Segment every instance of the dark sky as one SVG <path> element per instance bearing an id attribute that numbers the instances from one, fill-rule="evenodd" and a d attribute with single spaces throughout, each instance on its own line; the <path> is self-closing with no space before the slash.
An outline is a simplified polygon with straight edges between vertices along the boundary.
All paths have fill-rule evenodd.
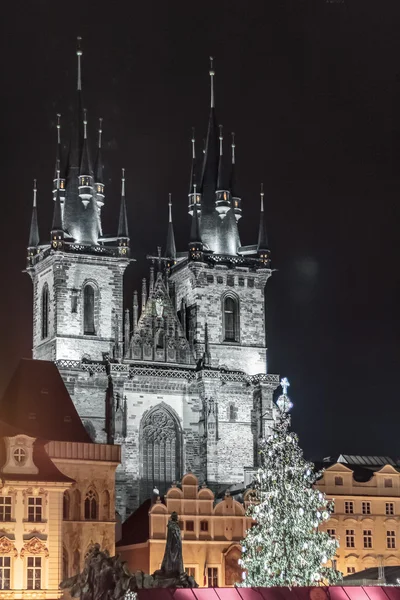
<path id="1" fill-rule="evenodd" d="M 83 91 L 93 137 L 97 117 L 103 116 L 106 176 L 105 232 L 116 231 L 120 168 L 126 167 L 131 243 L 137 262 L 126 271 L 126 299 L 130 304 L 132 291 L 146 272 L 145 255 L 165 240 L 167 192 L 172 192 L 177 249 L 187 249 L 189 218 L 186 213 L 191 125 L 196 127 L 199 144 L 206 128 L 209 101 L 208 56 L 215 55 L 217 116 L 227 132 L 236 131 L 238 184 L 243 200 L 242 244 L 256 242 L 259 182 L 264 181 L 268 229 L 275 273 L 268 284 L 269 371 L 288 376 L 292 384 L 293 424 L 308 455 L 317 457 L 336 452 L 400 455 L 398 440 L 399 309 L 400 137 L 400 5 L 398 0 L 347 0 L 343 3 L 323 0 L 215 0 L 211 2 L 103 2 L 38 0 L 34 2 L 6 3 L 0 24 L 1 130 L 1 204 L 0 237 L 3 275 L 0 314 L 0 389 L 5 385 L 20 357 L 30 356 L 32 323 L 31 282 L 24 270 L 34 176 L 38 179 L 39 220 L 42 240 L 47 240 L 52 210 L 51 189 L 55 155 L 55 116 L 58 111 L 67 117 L 74 101 L 76 35 L 83 37 Z"/>

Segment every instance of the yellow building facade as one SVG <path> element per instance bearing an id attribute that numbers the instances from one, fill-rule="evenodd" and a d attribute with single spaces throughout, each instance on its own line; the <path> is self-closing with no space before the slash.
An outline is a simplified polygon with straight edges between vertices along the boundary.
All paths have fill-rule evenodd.
<path id="1" fill-rule="evenodd" d="M 360 469 L 340 463 L 336 463 L 325 470 L 317 486 L 329 498 L 334 500 L 334 512 L 329 520 L 324 524 L 323 529 L 339 540 L 339 548 L 337 554 L 337 567 L 345 576 L 373 567 L 400 565 L 400 474 L 394 466 L 388 464 L 376 470 Z"/>
<path id="2" fill-rule="evenodd" d="M 123 537 L 117 545 L 117 551 L 128 564 L 131 571 L 141 570 L 150 574 L 161 567 L 166 541 L 167 524 L 173 510 L 178 513 L 182 536 L 183 563 L 188 574 L 193 576 L 200 587 L 221 587 L 232 586 L 241 580 L 241 570 L 237 564 L 241 554 L 241 541 L 252 520 L 245 516 L 244 506 L 229 495 L 225 496 L 220 502 L 216 503 L 213 492 L 205 486 L 199 488 L 198 478 L 190 473 L 183 477 L 180 487 L 172 486 L 165 495 L 165 504 L 158 499 L 151 505 L 150 501 L 142 505 L 123 525 Z"/>
<path id="3" fill-rule="evenodd" d="M 58 584 L 65 578 L 82 570 L 86 554 L 95 542 L 113 555 L 115 550 L 115 471 L 120 462 L 120 446 L 92 443 L 76 411 L 55 365 L 41 361 L 22 361 L 0 403 L 0 599 L 35 599 L 54 600 L 63 596 Z"/>

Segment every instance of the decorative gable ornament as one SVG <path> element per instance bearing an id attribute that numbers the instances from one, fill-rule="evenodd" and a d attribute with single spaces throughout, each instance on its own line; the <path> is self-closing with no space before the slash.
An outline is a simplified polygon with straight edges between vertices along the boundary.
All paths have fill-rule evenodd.
<path id="1" fill-rule="evenodd" d="M 31 554 L 35 555 L 42 554 L 47 558 L 49 555 L 48 549 L 40 539 L 35 536 L 26 542 L 20 552 L 21 559 L 26 554 Z"/>
<path id="2" fill-rule="evenodd" d="M 11 554 L 15 557 L 17 557 L 18 553 L 14 545 L 11 541 L 11 540 L 4 535 L 0 537 L 0 553 L 1 555 L 6 554 Z"/>

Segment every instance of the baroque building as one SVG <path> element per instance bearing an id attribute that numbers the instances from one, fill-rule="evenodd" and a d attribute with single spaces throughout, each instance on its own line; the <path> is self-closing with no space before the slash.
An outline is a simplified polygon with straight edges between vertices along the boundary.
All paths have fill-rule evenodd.
<path id="1" fill-rule="evenodd" d="M 22 360 L 8 386 L 0 403 L 0 598 L 41 598 L 51 600 L 62 596 L 59 586 L 61 580 L 82 570 L 86 554 L 96 542 L 113 555 L 115 542 L 115 471 L 120 461 L 120 450 L 118 446 L 93 443 L 82 423 L 70 398 L 54 362 Z"/>
<path id="2" fill-rule="evenodd" d="M 381 569 L 391 566 L 398 566 L 400 562 L 399 538 L 400 534 L 400 475 L 398 464 L 388 457 L 352 456 L 340 455 L 335 463 L 327 467 L 317 485 L 318 489 L 325 493 L 329 499 L 334 499 L 334 512 L 322 528 L 340 541 L 336 559 L 338 570 L 346 576 L 373 568 Z M 363 584 L 360 576 L 359 585 Z"/>
<path id="3" fill-rule="evenodd" d="M 189 575 L 193 576 L 200 587 L 225 587 L 232 586 L 242 581 L 242 571 L 238 563 L 241 553 L 241 541 L 244 537 L 246 530 L 250 528 L 252 520 L 245 516 L 245 505 L 234 499 L 227 490 L 223 499 L 216 503 L 214 493 L 204 485 L 199 487 L 199 482 L 197 477 L 190 473 L 184 476 L 178 486 L 174 485 L 166 492 L 163 503 L 159 497 L 146 500 L 125 522 L 122 527 L 122 538 L 117 545 L 117 551 L 127 563 L 132 573 L 141 570 L 145 573 L 152 573 L 160 568 L 165 550 L 167 523 L 173 511 L 178 513 L 182 539 L 182 551 L 185 570 Z"/>
<path id="4" fill-rule="evenodd" d="M 264 194 L 261 190 L 260 222 L 252 245 L 240 245 L 239 221 L 245 208 L 235 183 L 236 158 L 234 137 L 227 157 L 224 153 L 223 129 L 217 126 L 214 86 L 215 74 L 212 63 L 210 70 L 211 97 L 203 160 L 196 160 L 196 143 L 193 135 L 188 205 L 191 221 L 187 249 L 176 249 L 170 200 L 166 244 L 149 258 L 149 277 L 123 310 L 123 277 L 136 246 L 128 228 L 124 169 L 122 173 L 118 230 L 115 235 L 102 232 L 102 206 L 113 199 L 107 197 L 102 156 L 102 123 L 100 119 L 95 161 L 90 152 L 87 113 L 83 108 L 81 71 L 82 51 L 78 45 L 76 109 L 67 153 L 63 151 L 60 119 L 57 126 L 57 148 L 53 186 L 54 215 L 50 235 L 40 238 L 37 216 L 36 183 L 28 248 L 27 269 L 33 283 L 33 359 L 54 361 L 93 442 L 122 445 L 122 464 L 117 473 L 117 507 L 123 519 L 157 488 L 161 495 L 188 470 L 215 491 L 243 481 L 244 469 L 257 465 L 259 440 L 265 436 L 274 417 L 273 393 L 280 379 L 267 371 L 265 286 L 272 273 L 264 214 Z"/>

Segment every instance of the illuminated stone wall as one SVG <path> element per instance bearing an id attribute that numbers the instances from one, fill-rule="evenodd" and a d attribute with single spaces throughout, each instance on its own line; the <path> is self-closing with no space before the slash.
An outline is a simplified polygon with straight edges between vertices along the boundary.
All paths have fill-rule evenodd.
<path id="1" fill-rule="evenodd" d="M 119 319 L 119 330 L 118 341 L 122 343 L 123 321 L 123 274 L 128 263 L 126 259 L 103 256 L 79 255 L 56 252 L 38 263 L 31 272 L 34 290 L 33 305 L 33 358 L 45 360 L 57 360 L 61 359 L 80 360 L 84 357 L 94 360 L 103 360 L 103 353 L 112 353 L 116 335 L 116 314 Z M 96 335 L 83 335 L 83 289 L 86 283 L 92 284 L 95 290 L 95 310 L 94 315 Z M 45 283 L 49 288 L 49 323 L 48 336 L 42 340 L 42 294 Z"/>

